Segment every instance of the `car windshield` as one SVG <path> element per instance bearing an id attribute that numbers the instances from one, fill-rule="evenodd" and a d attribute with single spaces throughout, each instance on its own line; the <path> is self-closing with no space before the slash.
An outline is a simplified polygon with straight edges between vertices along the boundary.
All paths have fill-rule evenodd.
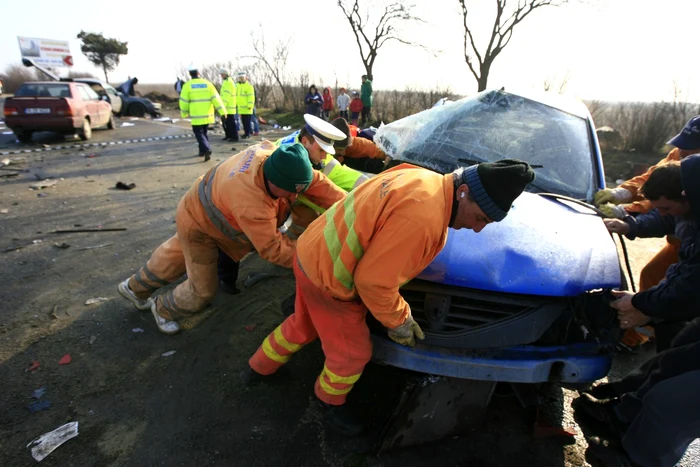
<path id="1" fill-rule="evenodd" d="M 16 97 L 70 97 L 71 95 L 69 85 L 65 84 L 39 83 L 26 83 L 21 86 L 15 94 Z"/>
<path id="2" fill-rule="evenodd" d="M 457 168 L 481 162 L 512 158 L 524 160 L 535 166 L 537 178 L 527 190 L 538 192 L 552 192 L 580 199 L 591 199 L 595 184 L 594 157 L 586 119 L 538 102 L 501 91 L 487 91 L 474 96 L 433 108 L 381 127 L 375 136 L 375 141 L 389 156 L 443 173 L 449 173 Z"/>

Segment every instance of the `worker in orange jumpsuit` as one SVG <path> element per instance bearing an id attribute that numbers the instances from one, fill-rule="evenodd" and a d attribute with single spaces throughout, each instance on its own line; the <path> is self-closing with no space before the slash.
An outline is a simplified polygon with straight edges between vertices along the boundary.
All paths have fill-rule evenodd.
<path id="1" fill-rule="evenodd" d="M 177 320 L 200 311 L 215 295 L 219 282 L 217 276 L 217 262 L 219 249 L 238 262 L 254 248 L 264 259 L 291 269 L 297 242 L 280 233 L 279 228 L 289 216 L 290 206 L 302 192 L 317 204 L 326 208 L 345 197 L 345 192 L 337 187 L 321 173 L 312 169 L 307 151 L 299 143 L 278 148 L 272 143 L 265 141 L 223 161 L 199 178 L 179 202 L 176 214 L 177 233 L 156 249 L 145 266 L 119 285 L 118 292 L 141 310 L 151 310 L 159 329 L 164 333 L 173 334 L 179 331 Z M 149 297 L 157 289 L 180 278 L 186 271 L 187 279 L 172 290 L 153 299 Z"/>
<path id="2" fill-rule="evenodd" d="M 347 135 L 346 139 L 336 142 L 335 147 L 336 151 L 335 158 L 340 162 L 356 170 L 371 173 L 378 173 L 383 170 L 388 159 L 386 154 L 371 140 L 357 136 L 358 132 L 358 128 L 353 125 L 349 125 L 345 119 L 339 117 L 332 121 L 331 123 Z"/>
<path id="3" fill-rule="evenodd" d="M 666 143 L 675 147 L 666 157 L 650 168 L 646 172 L 623 183 L 618 188 L 599 190 L 594 197 L 594 202 L 604 214 L 610 218 L 622 219 L 629 214 L 635 215 L 648 213 L 654 208 L 649 201 L 644 199 L 639 192 L 640 187 L 646 182 L 653 171 L 658 167 L 672 161 L 679 161 L 692 154 L 700 153 L 700 115 L 690 119 L 680 133 Z M 656 285 L 663 279 L 668 268 L 678 262 L 678 255 L 681 244 L 680 240 L 674 236 L 666 236 L 667 244 L 645 265 L 640 274 L 639 286 L 640 292 L 647 290 Z M 628 329 L 624 334 L 621 342 L 628 348 L 634 348 L 646 342 L 654 329 L 647 327 L 640 332 L 635 329 Z"/>
<path id="4" fill-rule="evenodd" d="M 367 310 L 388 329 L 388 337 L 402 345 L 414 346 L 416 338 L 424 339 L 423 332 L 412 316 L 410 307 L 399 293 L 400 286 L 417 276 L 445 246 L 449 227 L 456 229 L 467 228 L 479 233 L 488 223 L 504 220 L 513 201 L 534 178 L 534 173 L 527 163 L 513 159 L 473 166 L 444 175 L 404 163 L 371 179 L 350 192 L 343 202 L 337 203 L 311 224 L 299 240 L 294 269 L 296 284 L 295 312 L 269 335 L 249 361 L 249 367 L 240 375 L 247 384 L 257 383 L 275 372 L 305 345 L 319 338 L 326 358 L 324 367 L 315 384 L 315 392 L 327 423 L 344 434 L 357 435 L 362 427 L 345 406 L 346 398 L 372 355 L 370 333 L 365 320 Z"/>

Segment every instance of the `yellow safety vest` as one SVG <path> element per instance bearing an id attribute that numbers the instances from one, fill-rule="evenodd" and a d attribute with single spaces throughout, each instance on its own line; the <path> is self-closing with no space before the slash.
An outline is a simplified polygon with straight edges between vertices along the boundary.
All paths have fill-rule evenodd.
<path id="1" fill-rule="evenodd" d="M 192 125 L 204 125 L 214 123 L 214 109 L 216 108 L 220 115 L 226 116 L 226 110 L 220 97 L 213 84 L 205 79 L 199 78 L 195 78 L 186 82 L 183 86 L 180 96 L 179 104 L 182 118 L 189 118 Z"/>
<path id="2" fill-rule="evenodd" d="M 360 172 L 342 164 L 331 155 L 327 154 L 325 159 L 321 161 L 321 170 L 332 182 L 345 191 L 349 192 L 370 178 Z M 325 209 L 311 202 L 308 198 L 302 194 L 297 197 L 298 201 L 319 213 L 325 212 Z M 287 144 L 293 144 L 299 142 L 299 132 L 280 139 L 275 142 L 276 146 Z"/>
<path id="3" fill-rule="evenodd" d="M 247 82 L 237 84 L 237 99 L 238 113 L 242 115 L 251 115 L 253 111 L 255 100 L 254 88 L 250 82 L 246 81 Z"/>
<path id="4" fill-rule="evenodd" d="M 221 88 L 221 97 L 224 106 L 226 110 L 227 114 L 231 115 L 236 114 L 237 98 L 236 86 L 234 81 L 229 75 L 223 82 Z"/>

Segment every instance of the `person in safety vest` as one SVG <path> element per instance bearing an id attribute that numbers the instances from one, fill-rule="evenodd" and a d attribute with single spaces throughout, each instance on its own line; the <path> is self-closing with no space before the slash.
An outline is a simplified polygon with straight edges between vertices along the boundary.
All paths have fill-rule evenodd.
<path id="1" fill-rule="evenodd" d="M 225 133 L 224 141 L 239 142 L 239 135 L 236 126 L 235 116 L 237 112 L 237 94 L 236 85 L 228 70 L 222 67 L 219 72 L 222 79 L 221 92 L 221 98 L 226 111 L 226 119 L 224 127 Z"/>
<path id="2" fill-rule="evenodd" d="M 594 202 L 607 217 L 621 219 L 628 215 L 646 214 L 653 209 L 651 202 L 644 199 L 640 192 L 640 188 L 649 178 L 655 169 L 673 161 L 679 161 L 693 154 L 700 153 L 700 114 L 690 119 L 680 133 L 666 143 L 675 147 L 667 156 L 649 169 L 643 174 L 626 181 L 616 188 L 611 189 L 607 188 L 599 191 L 594 195 Z M 664 277 L 666 272 L 670 266 L 678 262 L 681 245 L 680 239 L 673 234 L 666 237 L 667 243 L 643 268 L 640 274 L 639 285 L 640 292 L 647 290 L 657 285 Z M 628 329 L 623 336 L 621 343 L 623 348 L 635 348 L 649 340 L 648 334 L 653 334 L 652 328 L 646 327 L 642 329 Z"/>
<path id="3" fill-rule="evenodd" d="M 249 361 L 249 366 L 240 375 L 245 384 L 254 384 L 274 373 L 305 345 L 320 337 L 326 360 L 324 367 L 315 384 L 315 392 L 327 423 L 347 435 L 359 434 L 361 426 L 345 406 L 346 398 L 372 354 L 370 335 L 365 319 L 367 310 L 388 329 L 388 337 L 401 345 L 414 346 L 416 338 L 424 339 L 423 332 L 412 316 L 410 307 L 399 293 L 400 286 L 417 276 L 445 246 L 449 228 L 458 229 L 466 228 L 478 233 L 489 223 L 503 220 L 515 199 L 534 178 L 534 173 L 527 163 L 516 160 L 504 160 L 476 165 L 445 175 L 407 164 L 402 164 L 365 182 L 329 209 L 299 237 L 294 269 L 296 284 L 295 312 L 270 334 Z"/>
<path id="4" fill-rule="evenodd" d="M 255 105 L 255 93 L 254 88 L 247 78 L 246 72 L 240 71 L 237 76 L 238 77 L 237 92 L 237 102 L 238 112 L 241 118 L 241 123 L 244 128 L 244 139 L 250 138 L 252 129 L 251 127 L 253 110 Z"/>
<path id="5" fill-rule="evenodd" d="M 200 77 L 199 72 L 193 65 L 188 68 L 191 79 L 185 83 L 180 94 L 179 104 L 182 118 L 190 118 L 192 127 L 199 146 L 199 157 L 204 157 L 205 162 L 209 160 L 212 153 L 208 138 L 208 125 L 214 123 L 214 110 L 218 111 L 224 123 L 226 118 L 226 110 L 220 97 L 216 89 L 212 83 Z"/>
<path id="6" fill-rule="evenodd" d="M 343 166 L 332 157 L 335 152 L 334 145 L 348 136 L 334 126 L 317 117 L 307 114 L 304 116 L 306 124 L 302 129 L 287 136 L 275 142 L 275 146 L 280 146 L 301 143 L 309 154 L 309 159 L 314 169 L 323 173 L 327 178 L 346 193 L 368 179 L 364 174 Z M 325 207 L 314 202 L 302 193 L 291 206 L 291 223 L 287 229 L 286 235 L 293 239 L 297 239 L 310 223 L 325 211 Z M 224 254 L 220 254 L 218 262 L 219 279 L 222 291 L 231 294 L 236 294 L 240 291 L 236 286 L 240 264 Z"/>
<path id="7" fill-rule="evenodd" d="M 345 197 L 345 192 L 337 187 L 321 173 L 311 168 L 307 151 L 299 143 L 279 148 L 265 141 L 219 163 L 198 179 L 178 204 L 176 215 L 177 233 L 156 249 L 146 265 L 118 286 L 119 293 L 141 310 L 151 310 L 159 329 L 168 335 L 179 331 L 177 320 L 198 312 L 213 298 L 217 290 L 217 258 L 220 250 L 237 262 L 254 249 L 266 260 L 288 268 L 292 267 L 296 242 L 280 233 L 278 229 L 288 217 L 290 206 L 302 191 L 316 203 L 326 208 Z M 180 278 L 186 271 L 187 279 L 172 290 L 151 300 L 150 295 L 159 288 Z"/>

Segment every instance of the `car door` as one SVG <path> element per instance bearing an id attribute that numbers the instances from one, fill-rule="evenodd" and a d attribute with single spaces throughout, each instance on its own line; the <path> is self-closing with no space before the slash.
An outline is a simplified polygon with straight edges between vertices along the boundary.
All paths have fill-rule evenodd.
<path id="1" fill-rule="evenodd" d="M 98 94 L 89 87 L 87 86 L 82 86 L 82 88 L 87 95 L 87 100 L 90 106 L 92 127 L 106 125 L 109 118 L 109 114 L 111 113 L 111 106 L 106 102 L 101 100 Z"/>
<path id="2" fill-rule="evenodd" d="M 112 106 L 112 110 L 115 114 L 119 114 L 121 112 L 123 104 L 122 99 L 116 89 L 109 85 L 105 85 L 104 87 L 109 99 Z"/>

